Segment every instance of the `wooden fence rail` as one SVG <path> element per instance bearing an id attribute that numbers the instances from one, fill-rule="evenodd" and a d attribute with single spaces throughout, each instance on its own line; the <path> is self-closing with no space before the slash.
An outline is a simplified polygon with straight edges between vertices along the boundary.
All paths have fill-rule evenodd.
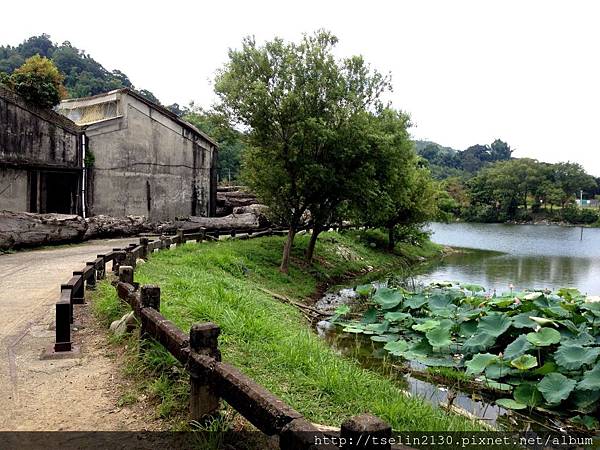
<path id="1" fill-rule="evenodd" d="M 112 263 L 112 269 L 118 277 L 115 287 L 118 297 L 129 304 L 140 322 L 140 339 L 151 339 L 161 344 L 184 366 L 190 376 L 190 390 L 189 409 L 190 419 L 200 421 L 217 414 L 221 400 L 225 401 L 258 429 L 268 435 L 279 435 L 279 448 L 293 450 L 352 448 L 373 449 L 390 449 L 389 439 L 382 445 L 364 445 L 367 439 L 391 437 L 391 427 L 377 417 L 366 415 L 357 416 L 344 422 L 339 433 L 326 434 L 283 401 L 232 366 L 221 361 L 221 354 L 218 347 L 219 326 L 212 323 L 198 323 L 193 325 L 187 334 L 160 313 L 160 287 L 153 285 L 140 286 L 134 280 L 135 267 L 137 259 L 147 259 L 152 252 L 188 242 L 218 239 L 218 232 L 209 233 L 204 230 L 187 234 L 179 230 L 176 236 L 161 236 L 153 240 L 148 236 L 141 237 L 139 243 L 134 243 L 123 249 L 116 248 L 87 263 L 83 271 L 73 272 L 73 277 L 65 284 L 61 285 L 61 293 L 56 305 L 56 341 L 53 348 L 56 353 L 70 352 L 73 348 L 70 335 L 73 318 L 73 305 L 85 303 L 85 288 L 93 288 L 97 280 L 106 277 L 106 263 Z M 247 233 L 239 234 L 233 230 L 231 236 L 238 239 L 246 239 L 250 237 Z M 273 230 L 264 230 L 250 235 L 256 237 L 273 234 Z"/>

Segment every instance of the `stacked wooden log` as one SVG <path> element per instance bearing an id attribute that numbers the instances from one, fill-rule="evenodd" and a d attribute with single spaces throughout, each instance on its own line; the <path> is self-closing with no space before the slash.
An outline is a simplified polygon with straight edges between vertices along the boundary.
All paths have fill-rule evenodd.
<path id="1" fill-rule="evenodd" d="M 87 227 L 85 234 L 84 239 L 89 239 L 110 237 L 119 236 L 131 236 L 146 232 L 152 232 L 157 226 L 150 222 L 143 216 L 136 216 L 114 217 L 103 215 L 99 215 L 86 219 Z"/>
<path id="2" fill-rule="evenodd" d="M 233 213 L 235 207 L 244 207 L 256 204 L 258 203 L 255 195 L 249 192 L 242 186 L 224 186 L 217 189 L 217 216 L 225 216 Z"/>
<path id="3" fill-rule="evenodd" d="M 87 225 L 84 219 L 76 215 L 54 214 L 38 214 L 23 212 L 0 211 L 0 251 L 18 247 L 33 246 L 78 241 L 82 241 L 87 229 Z"/>

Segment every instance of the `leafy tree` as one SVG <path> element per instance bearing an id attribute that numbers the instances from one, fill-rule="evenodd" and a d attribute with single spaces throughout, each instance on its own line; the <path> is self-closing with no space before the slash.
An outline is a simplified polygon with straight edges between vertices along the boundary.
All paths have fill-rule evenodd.
<path id="1" fill-rule="evenodd" d="M 320 31 L 311 36 L 306 35 L 299 43 L 287 43 L 279 38 L 259 46 L 252 37 L 244 39 L 241 50 L 229 50 L 229 61 L 216 78 L 215 89 L 221 101 L 220 107 L 233 123 L 247 127 L 249 147 L 244 153 L 243 164 L 244 177 L 248 184 L 269 207 L 272 214 L 289 228 L 280 269 L 284 272 L 288 271 L 290 253 L 295 236 L 309 207 L 314 208 L 313 226 L 319 221 L 330 219 L 337 208 L 332 204 L 339 201 L 330 195 L 332 180 L 339 180 L 336 151 L 344 144 L 336 143 L 338 137 L 346 144 L 345 134 L 356 130 L 351 120 L 376 104 L 380 93 L 389 87 L 387 80 L 379 74 L 370 70 L 362 58 L 354 57 L 338 62 L 332 52 L 338 39 L 326 31 Z M 333 202 L 326 212 L 320 210 L 327 202 Z"/>
<path id="2" fill-rule="evenodd" d="M 493 161 L 510 160 L 513 151 L 507 143 L 497 138 L 490 146 L 490 159 Z"/>
<path id="3" fill-rule="evenodd" d="M 592 191 L 598 187 L 595 179 L 591 176 L 587 174 L 581 165 L 577 163 L 567 162 L 563 162 L 552 165 L 552 177 L 556 184 L 559 186 L 563 193 L 561 204 L 564 207 L 569 201 L 571 199 L 578 196 L 580 190 L 587 191 Z"/>
<path id="4" fill-rule="evenodd" d="M 218 174 L 220 180 L 236 180 L 239 176 L 242 154 L 246 146 L 243 133 L 230 126 L 226 117 L 219 113 L 214 111 L 206 111 L 201 108 L 194 108 L 192 105 L 192 109 L 185 114 L 183 118 L 217 141 L 219 148 L 219 154 L 217 170 Z"/>
<path id="5" fill-rule="evenodd" d="M 63 77 L 50 59 L 38 55 L 34 55 L 27 59 L 21 67 L 15 70 L 11 76 L 7 79 L 8 86 L 27 101 L 43 108 L 51 108 L 60 102 L 61 99 L 65 97 L 66 93 L 63 83 Z"/>
<path id="6" fill-rule="evenodd" d="M 31 37 L 15 47 L 7 46 L 0 46 L 0 71 L 10 75 L 30 57 L 36 55 L 51 59 L 64 77 L 64 84 L 70 97 L 81 97 L 94 95 L 125 87 L 135 89 L 126 74 L 118 70 L 109 71 L 83 51 L 73 46 L 70 42 L 66 41 L 60 45 L 54 44 L 46 33 L 41 35 Z"/>
<path id="7" fill-rule="evenodd" d="M 386 228 L 388 235 L 388 249 L 393 250 L 398 238 L 398 233 L 402 228 L 418 226 L 434 217 L 437 211 L 438 190 L 430 176 L 429 171 L 416 154 L 408 132 L 410 125 L 409 117 L 404 113 L 390 109 L 385 109 L 374 117 L 369 135 L 365 136 L 377 156 L 372 159 L 373 171 L 354 201 L 356 213 L 360 222 L 367 226 Z"/>

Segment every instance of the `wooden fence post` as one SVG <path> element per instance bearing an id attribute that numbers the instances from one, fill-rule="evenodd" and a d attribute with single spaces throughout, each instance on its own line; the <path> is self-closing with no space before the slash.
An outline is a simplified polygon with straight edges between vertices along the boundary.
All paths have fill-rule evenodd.
<path id="1" fill-rule="evenodd" d="M 124 265 L 119 267 L 119 274 L 118 274 L 120 282 L 127 283 L 131 285 L 134 285 L 134 268 L 130 266 L 126 266 Z"/>
<path id="2" fill-rule="evenodd" d="M 207 375 L 196 369 L 191 368 L 190 373 L 190 384 L 191 388 L 190 399 L 190 416 L 191 420 L 199 421 L 207 416 L 215 415 L 219 408 L 219 398 L 214 386 L 208 378 Z M 222 360 L 218 345 L 218 337 L 220 333 L 220 328 L 215 324 L 211 323 L 193 324 L 190 330 L 190 345 L 191 351 L 211 357 L 218 361 Z"/>
<path id="3" fill-rule="evenodd" d="M 72 305 L 71 298 L 72 290 L 69 285 L 61 285 L 61 292 L 59 301 L 56 303 L 55 332 L 55 337 L 54 352 L 64 352 L 72 350 L 71 334 L 72 312 Z"/>
<path id="4" fill-rule="evenodd" d="M 148 258 L 148 250 L 149 238 L 145 237 L 141 237 L 139 240 L 142 251 L 141 256 L 140 254 L 141 259 L 147 260 Z"/>
<path id="5" fill-rule="evenodd" d="M 345 443 L 341 448 L 346 449 L 381 450 L 391 450 L 390 440 L 392 432 L 391 426 L 379 418 L 375 416 L 367 414 L 362 414 L 353 417 L 343 422 L 341 426 L 340 437 L 340 441 Z"/>
<path id="6" fill-rule="evenodd" d="M 141 308 L 152 308 L 156 310 L 156 311 L 160 311 L 160 287 L 156 285 L 143 285 L 140 290 L 140 304 Z M 143 319 L 142 319 L 140 330 L 140 339 L 146 339 L 146 332 Z M 140 351 L 142 350 L 142 346 L 140 344 Z"/>
<path id="7" fill-rule="evenodd" d="M 97 268 L 97 279 L 105 279 L 106 273 L 106 264 L 105 255 L 101 254 L 97 254 L 97 258 L 101 258 L 102 260 Z"/>
<path id="8" fill-rule="evenodd" d="M 119 267 L 125 260 L 126 256 L 126 252 L 121 249 L 117 248 L 112 250 L 116 253 L 113 260 L 112 269 L 114 274 L 118 276 Z"/>
<path id="9" fill-rule="evenodd" d="M 72 304 L 85 304 L 85 282 L 83 278 L 84 271 L 74 271 L 72 276 L 79 276 L 81 277 L 79 285 L 76 289 L 73 290 L 72 295 Z"/>
<path id="10" fill-rule="evenodd" d="M 185 244 L 185 240 L 184 231 L 183 229 L 177 229 L 177 241 L 176 246 L 179 246 Z"/>
<path id="11" fill-rule="evenodd" d="M 96 263 L 97 262 L 93 261 L 92 262 L 88 262 L 87 261 L 86 266 L 92 266 L 92 275 L 87 279 L 86 284 L 86 289 L 89 290 L 94 290 L 96 287 L 96 280 L 97 274 L 96 267 Z"/>

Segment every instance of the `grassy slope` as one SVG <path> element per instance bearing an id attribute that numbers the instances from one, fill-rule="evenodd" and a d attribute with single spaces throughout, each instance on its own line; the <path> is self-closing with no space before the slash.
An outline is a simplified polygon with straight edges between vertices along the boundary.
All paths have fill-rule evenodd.
<path id="1" fill-rule="evenodd" d="M 191 244 L 172 250 L 157 253 L 136 272 L 136 281 L 161 285 L 161 312 L 186 331 L 193 322 L 212 321 L 222 326 L 220 344 L 224 361 L 231 363 L 283 399 L 314 422 L 338 426 L 348 416 L 368 411 L 387 420 L 398 430 L 472 430 L 480 427 L 464 418 L 440 410 L 419 399 L 406 397 L 393 382 L 382 376 L 361 368 L 357 363 L 339 356 L 315 335 L 300 313 L 292 306 L 278 302 L 262 292 L 261 287 L 295 298 L 305 298 L 314 293 L 319 283 L 349 273 L 358 273 L 367 266 L 392 269 L 401 265 L 405 260 L 358 243 L 352 236 L 329 233 L 320 238 L 317 248 L 318 261 L 311 270 L 300 263 L 301 249 L 306 246 L 307 236 L 300 236 L 296 243 L 294 263 L 288 276 L 277 271 L 283 240 L 277 237 L 243 241 L 226 241 L 208 244 Z M 97 308 L 109 315 L 117 315 L 120 309 L 112 289 L 104 287 L 100 291 Z M 424 249 L 413 250 L 413 256 L 422 256 L 435 250 L 431 245 Z"/>

